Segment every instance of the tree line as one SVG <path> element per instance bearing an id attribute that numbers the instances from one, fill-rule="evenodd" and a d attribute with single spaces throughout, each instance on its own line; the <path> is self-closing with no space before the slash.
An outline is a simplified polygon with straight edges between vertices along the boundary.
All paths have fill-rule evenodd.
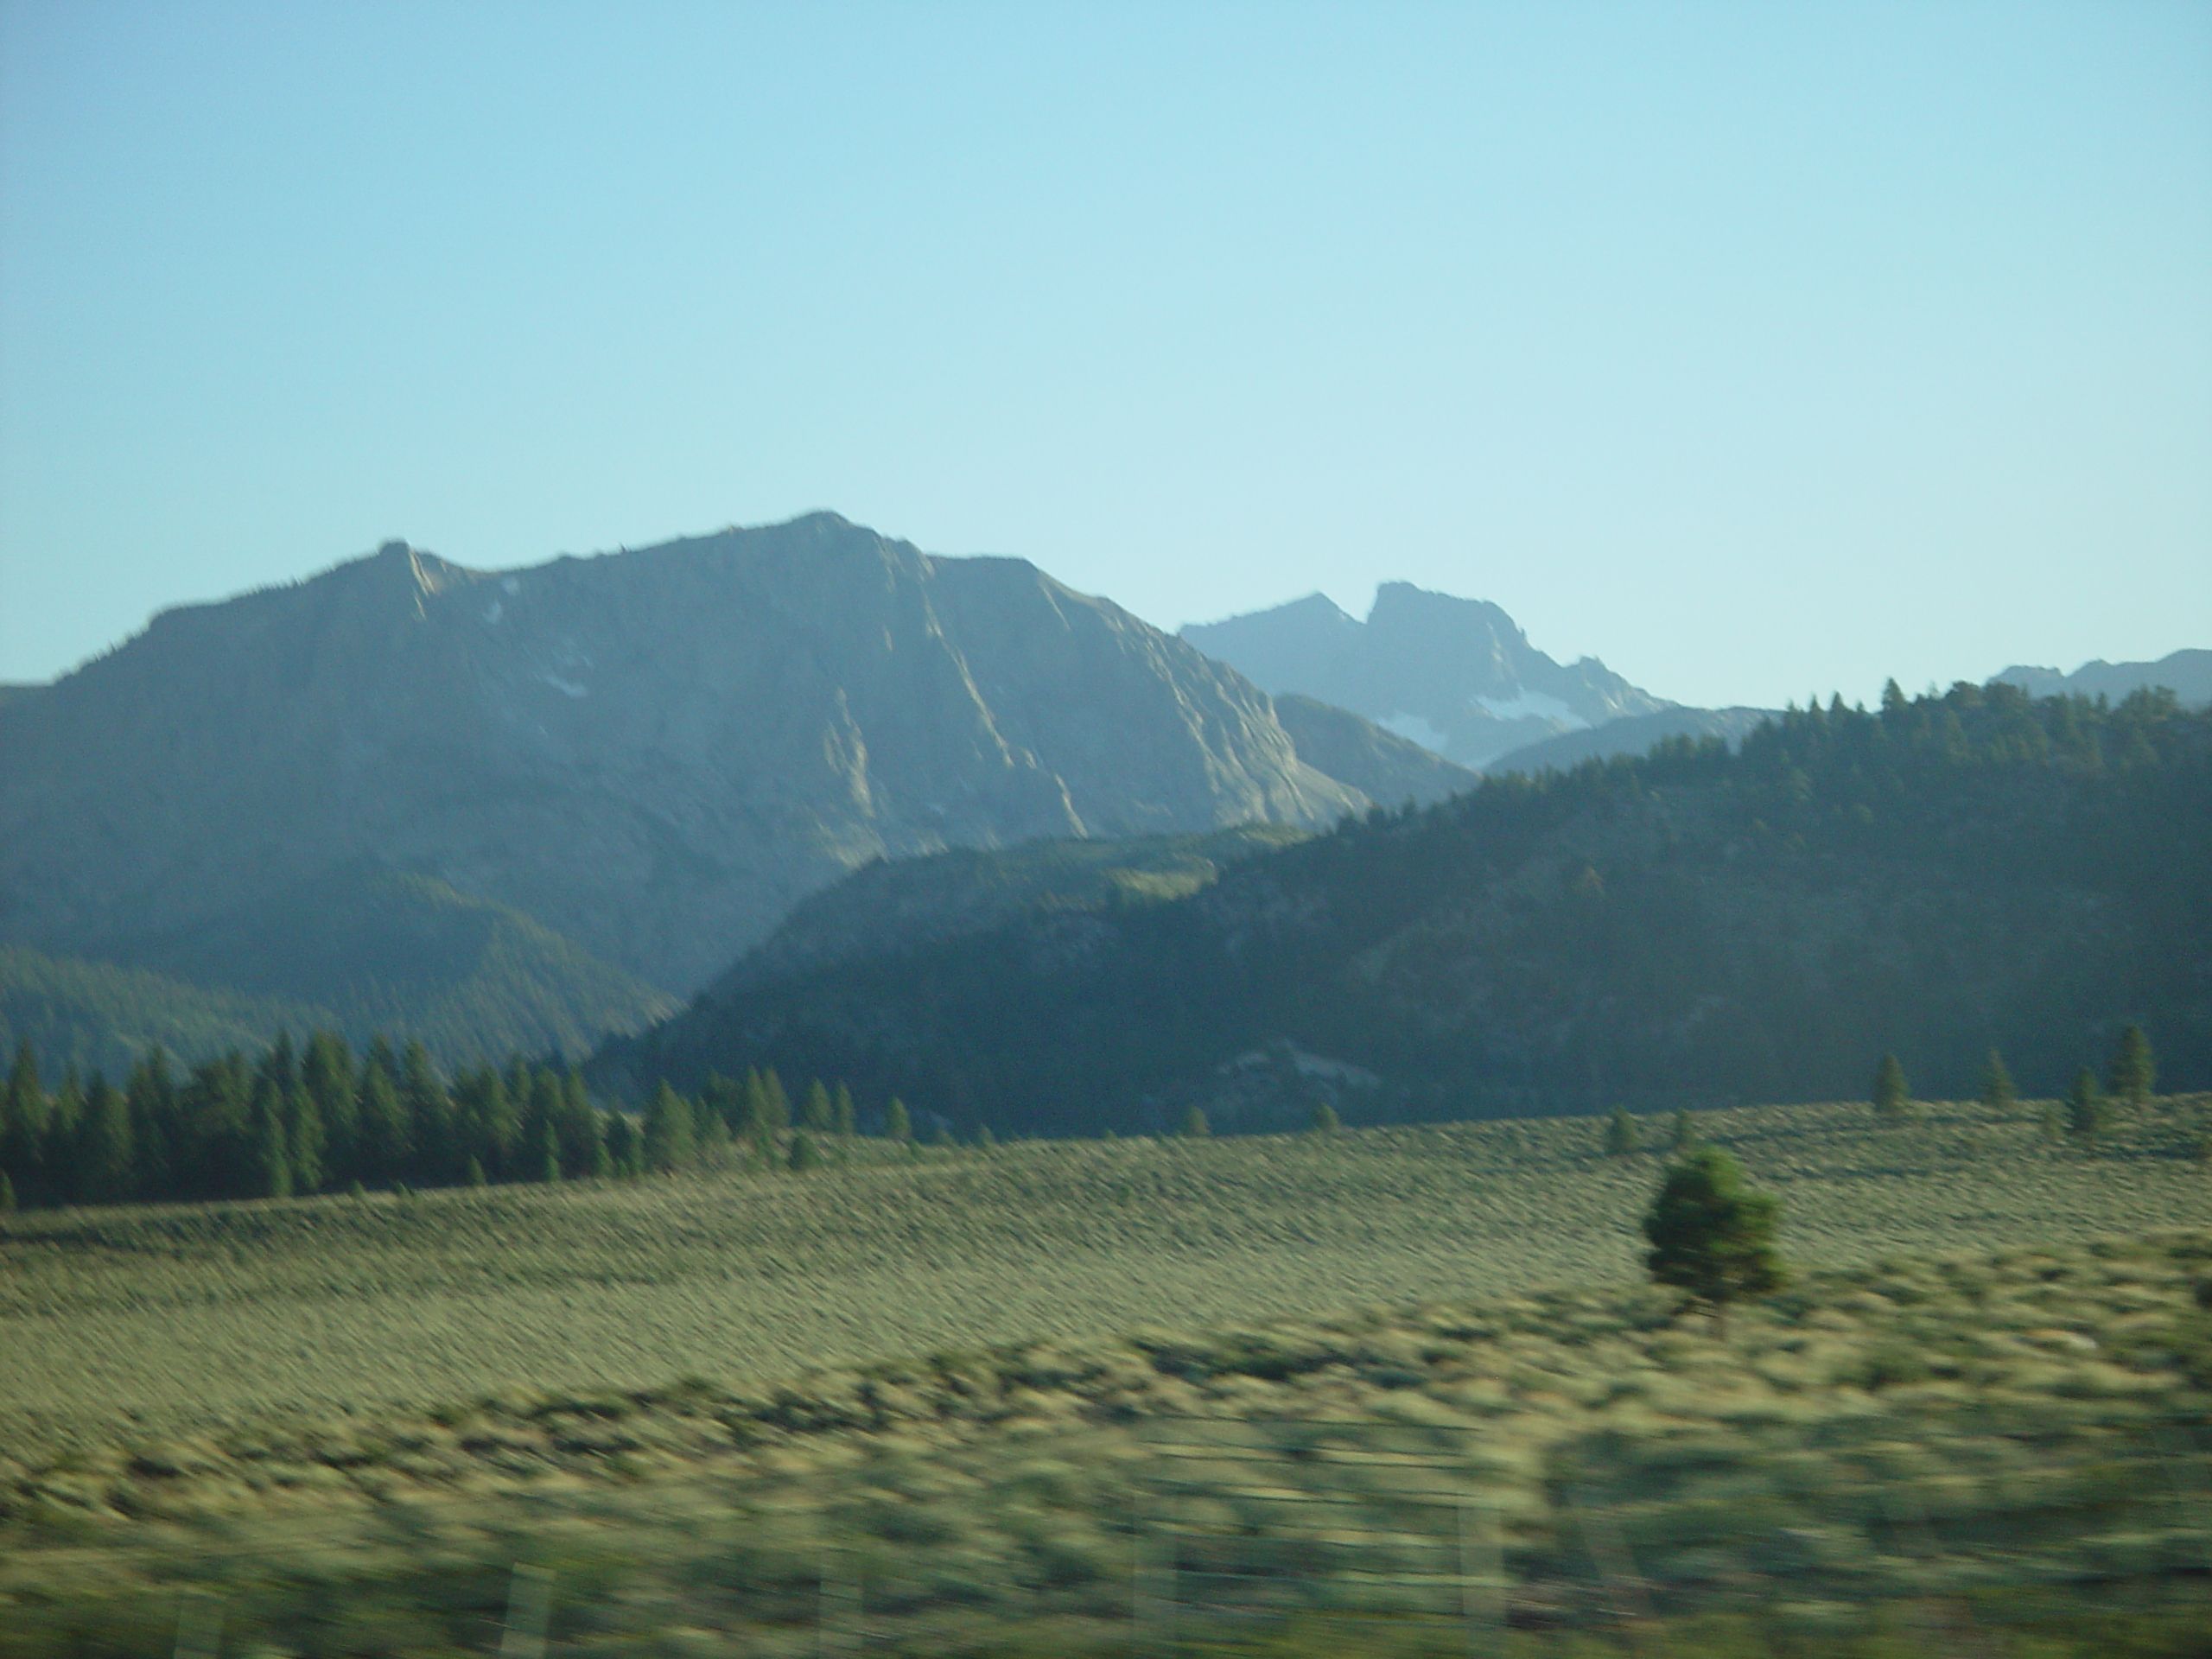
<path id="1" fill-rule="evenodd" d="M 323 1030 L 298 1045 L 283 1033 L 256 1058 L 238 1049 L 181 1072 L 158 1047 L 135 1063 L 120 1086 L 97 1071 L 82 1080 L 73 1066 L 49 1093 L 30 1042 L 21 1042 L 0 1099 L 0 1208 L 280 1197 L 328 1192 L 614 1178 L 767 1161 L 802 1169 L 830 1157 L 857 1130 L 853 1097 L 843 1084 L 809 1083 L 795 1112 L 774 1071 L 753 1069 L 741 1082 L 714 1077 L 697 1099 L 662 1086 L 640 1119 L 593 1102 L 580 1071 L 518 1058 L 442 1076 L 419 1040 L 397 1048 L 379 1036 L 357 1055 L 341 1035 Z M 887 1131 L 905 1130 L 906 1109 L 894 1100 L 883 1119 Z"/>

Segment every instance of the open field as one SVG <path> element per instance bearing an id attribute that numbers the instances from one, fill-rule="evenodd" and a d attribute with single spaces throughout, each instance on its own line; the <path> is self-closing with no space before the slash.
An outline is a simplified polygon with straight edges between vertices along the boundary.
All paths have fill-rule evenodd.
<path id="1" fill-rule="evenodd" d="M 550 1391 L 644 1387 L 688 1376 L 738 1386 L 888 1354 L 1293 1316 L 1345 1306 L 1624 1280 L 1638 1270 L 1637 1221 L 1656 1180 L 1659 1156 L 1598 1157 L 1599 1123 L 1553 1120 L 1211 1141 L 1033 1143 L 904 1160 L 874 1142 L 846 1168 L 556 1188 L 524 1187 L 169 1209 L 27 1214 L 0 1222 L 0 1442 L 22 1449 L 105 1432 L 125 1416 L 152 1429 L 203 1427 L 275 1412 L 429 1406 L 515 1386 Z M 2035 1103 L 1999 1117 L 1973 1103 L 1927 1106 L 1914 1126 L 1883 1128 L 1856 1103 L 1705 1114 L 1699 1127 L 1785 1200 L 1783 1249 L 1803 1266 L 1849 1267 L 1895 1253 L 2002 1248 L 2212 1222 L 2212 1172 L 2175 1154 L 2204 1103 L 2185 1098 L 2137 1113 L 2093 1160 L 2042 1141 Z"/>
<path id="2" fill-rule="evenodd" d="M 425 1658 L 495 1649 L 515 1563 L 547 1575 L 561 1654 L 783 1659 L 856 1649 L 892 1656 L 1166 1654 L 1162 1601 L 1179 1599 L 1173 1630 L 1223 1640 L 1171 1650 L 1296 1656 L 1487 1652 L 1518 1659 L 1592 1659 L 1607 1654 L 1876 1659 L 1948 1653 L 2008 1659 L 2204 1655 L 2212 1629 L 2212 1232 L 1888 1262 L 1813 1274 L 1717 1330 L 1643 1286 L 1464 1298 L 1230 1328 L 950 1353 L 817 1373 L 773 1388 L 512 1395 L 432 1412 L 253 1423 L 195 1436 L 124 1435 L 0 1479 L 0 1656 L 168 1655 L 183 1609 L 204 1634 L 219 1614 L 232 1654 Z M 1259 1563 L 1207 1626 L 1189 1600 L 1198 1567 Z M 1440 1544 L 1471 1576 L 1438 1599 L 1391 1582 Z"/>

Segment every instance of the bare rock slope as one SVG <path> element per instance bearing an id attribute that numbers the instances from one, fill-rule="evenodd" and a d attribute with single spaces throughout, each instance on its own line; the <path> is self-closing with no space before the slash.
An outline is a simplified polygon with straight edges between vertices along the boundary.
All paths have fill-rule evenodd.
<path id="1" fill-rule="evenodd" d="M 941 559 L 829 514 L 498 575 L 465 569 L 398 543 L 303 583 L 162 613 L 143 633 L 46 690 L 0 705 L 0 941 L 130 960 L 134 940 L 175 934 L 364 861 L 514 907 L 603 959 L 668 990 L 690 991 L 766 931 L 798 899 L 868 860 L 1051 836 L 1189 833 L 1250 821 L 1319 825 L 1366 805 L 1365 796 L 1303 763 L 1265 696 L 1239 675 L 1103 601 L 1076 594 L 1020 559 Z"/>

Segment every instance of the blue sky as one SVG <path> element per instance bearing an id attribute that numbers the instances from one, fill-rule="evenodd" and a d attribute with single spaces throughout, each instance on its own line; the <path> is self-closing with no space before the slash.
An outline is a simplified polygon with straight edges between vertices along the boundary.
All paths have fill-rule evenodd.
<path id="1" fill-rule="evenodd" d="M 395 536 L 491 568 L 830 507 L 938 552 L 1014 552 L 1168 627 L 1324 590 L 1357 613 L 1389 577 L 1499 601 L 1556 656 L 1594 654 L 1662 696 L 1723 703 L 1987 675 L 2007 664 L 2145 657 L 2212 642 L 2212 8 L 2199 3 L 1383 6 L 7 4 L 0 7 L 0 678 L 43 678 L 117 641 L 160 607 L 305 575 Z"/>

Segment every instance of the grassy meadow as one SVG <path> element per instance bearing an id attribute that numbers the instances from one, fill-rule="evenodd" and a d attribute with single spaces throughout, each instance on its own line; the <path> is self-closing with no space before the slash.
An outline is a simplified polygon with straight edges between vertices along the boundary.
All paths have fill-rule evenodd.
<path id="1" fill-rule="evenodd" d="M 861 1583 L 872 1652 L 1128 1652 L 1147 1541 L 1172 1522 L 1190 1548 L 1285 1550 L 1306 1598 L 1229 1631 L 1225 1650 L 1343 1651 L 1342 1542 L 1284 1518 L 1319 1474 L 1310 1447 L 1272 1441 L 1259 1497 L 1148 1497 L 1157 1423 L 1185 1413 L 1251 1423 L 1393 1422 L 1421 1437 L 1492 1529 L 1513 1651 L 1552 1654 L 1611 1630 L 1709 1653 L 1927 1651 L 1927 1621 L 1967 1621 L 1992 1653 L 2119 1651 L 2110 1630 L 2069 1646 L 2062 1629 L 2113 1596 L 2142 1653 L 2190 1653 L 2212 1580 L 2212 1472 L 2204 1458 L 2212 1334 L 2196 1289 L 2212 1277 L 2212 1172 L 2177 1154 L 2204 1101 L 2162 1101 L 2126 1120 L 2094 1159 L 2044 1141 L 2041 1108 L 1936 1104 L 1890 1128 L 1858 1103 L 1713 1112 L 1697 1126 L 1780 1197 L 1796 1284 L 1716 1332 L 1638 1282 L 1636 1225 L 1662 1156 L 1600 1157 L 1601 1123 L 1567 1119 L 1218 1141 L 1038 1143 L 916 1156 L 868 1144 L 842 1167 L 615 1184 L 16 1216 L 0 1229 L 0 1654 L 169 1652 L 182 1588 L 206 1586 L 238 1652 L 410 1655 L 492 1650 L 515 1562 L 553 1571 L 563 1653 L 819 1651 L 825 1562 Z M 1416 1549 L 1389 1490 L 1364 1495 L 1394 1550 Z"/>

